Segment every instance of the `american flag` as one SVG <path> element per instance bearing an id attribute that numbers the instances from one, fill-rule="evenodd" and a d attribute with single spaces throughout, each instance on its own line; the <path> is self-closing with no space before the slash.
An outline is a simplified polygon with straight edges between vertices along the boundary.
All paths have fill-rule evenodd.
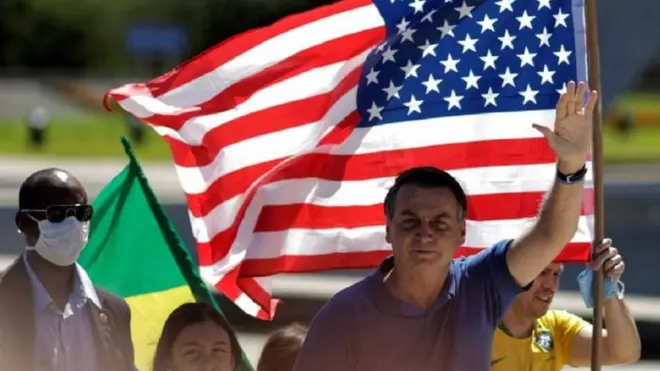
<path id="1" fill-rule="evenodd" d="M 397 173 L 414 166 L 435 166 L 449 171 L 461 182 L 469 197 L 467 242 L 457 255 L 473 254 L 501 239 L 515 237 L 534 222 L 542 197 L 554 181 L 555 156 L 531 123 L 553 125 L 555 103 L 568 80 L 586 80 L 585 32 L 582 0 L 372 0 L 345 0 L 284 19 L 268 27 L 248 32 L 222 43 L 149 83 L 124 85 L 107 93 L 126 110 L 150 125 L 168 141 L 189 208 L 193 233 L 197 243 L 201 275 L 250 315 L 269 320 L 275 311 L 269 277 L 282 272 L 307 272 L 343 268 L 375 267 L 391 250 L 384 238 L 383 198 Z M 587 261 L 592 237 L 593 198 L 591 170 L 577 234 L 558 258 L 562 261 Z"/>

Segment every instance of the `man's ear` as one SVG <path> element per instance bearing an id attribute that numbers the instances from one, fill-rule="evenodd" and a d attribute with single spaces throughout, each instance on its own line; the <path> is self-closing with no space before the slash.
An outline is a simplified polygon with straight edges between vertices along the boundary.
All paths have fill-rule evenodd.
<path id="1" fill-rule="evenodd" d="M 460 239 L 461 245 L 461 246 L 465 245 L 466 239 L 466 220 L 464 217 L 463 219 L 460 223 L 461 241 Z"/>
<path id="2" fill-rule="evenodd" d="M 22 213 L 18 212 L 15 215 L 15 222 L 17 229 L 18 227 L 19 232 L 24 233 L 25 223 L 24 219 L 25 217 Z"/>
<path id="3" fill-rule="evenodd" d="M 16 226 L 21 233 L 26 236 L 38 236 L 39 233 L 37 224 L 32 219 L 28 218 L 25 213 L 17 212 L 15 216 L 15 222 Z"/>

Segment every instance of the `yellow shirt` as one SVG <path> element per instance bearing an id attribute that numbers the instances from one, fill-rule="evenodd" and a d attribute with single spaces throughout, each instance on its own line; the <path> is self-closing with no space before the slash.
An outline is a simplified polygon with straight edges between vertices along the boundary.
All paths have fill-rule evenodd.
<path id="1" fill-rule="evenodd" d="M 519 339 L 511 337 L 499 328 L 495 331 L 491 362 L 491 371 L 561 371 L 565 365 L 570 364 L 570 349 L 574 338 L 584 326 L 586 322 L 579 317 L 564 311 L 549 310 L 545 315 L 537 320 L 534 330 L 530 337 Z"/>

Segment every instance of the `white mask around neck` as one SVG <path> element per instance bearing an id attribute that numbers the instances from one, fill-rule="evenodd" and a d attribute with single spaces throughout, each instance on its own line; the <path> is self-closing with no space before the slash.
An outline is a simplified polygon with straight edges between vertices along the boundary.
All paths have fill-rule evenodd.
<path id="1" fill-rule="evenodd" d="M 52 263 L 59 266 L 68 266 L 74 264 L 77 260 L 81 252 L 87 243 L 89 232 L 89 222 L 80 222 L 73 216 L 69 216 L 59 223 L 53 223 L 46 220 L 37 221 L 40 234 L 35 246 L 28 246 L 28 249 L 34 250 L 42 257 Z"/>

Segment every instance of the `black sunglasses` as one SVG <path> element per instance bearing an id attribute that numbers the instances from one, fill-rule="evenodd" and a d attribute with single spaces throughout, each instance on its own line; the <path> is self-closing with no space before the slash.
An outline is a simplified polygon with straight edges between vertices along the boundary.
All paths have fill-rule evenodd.
<path id="1" fill-rule="evenodd" d="M 73 205 L 52 205 L 44 209 L 21 209 L 20 211 L 27 214 L 38 214 L 45 215 L 45 219 L 53 223 L 60 223 L 69 216 L 74 216 L 78 221 L 83 222 L 91 220 L 93 213 L 93 206 L 86 204 L 75 204 Z"/>

